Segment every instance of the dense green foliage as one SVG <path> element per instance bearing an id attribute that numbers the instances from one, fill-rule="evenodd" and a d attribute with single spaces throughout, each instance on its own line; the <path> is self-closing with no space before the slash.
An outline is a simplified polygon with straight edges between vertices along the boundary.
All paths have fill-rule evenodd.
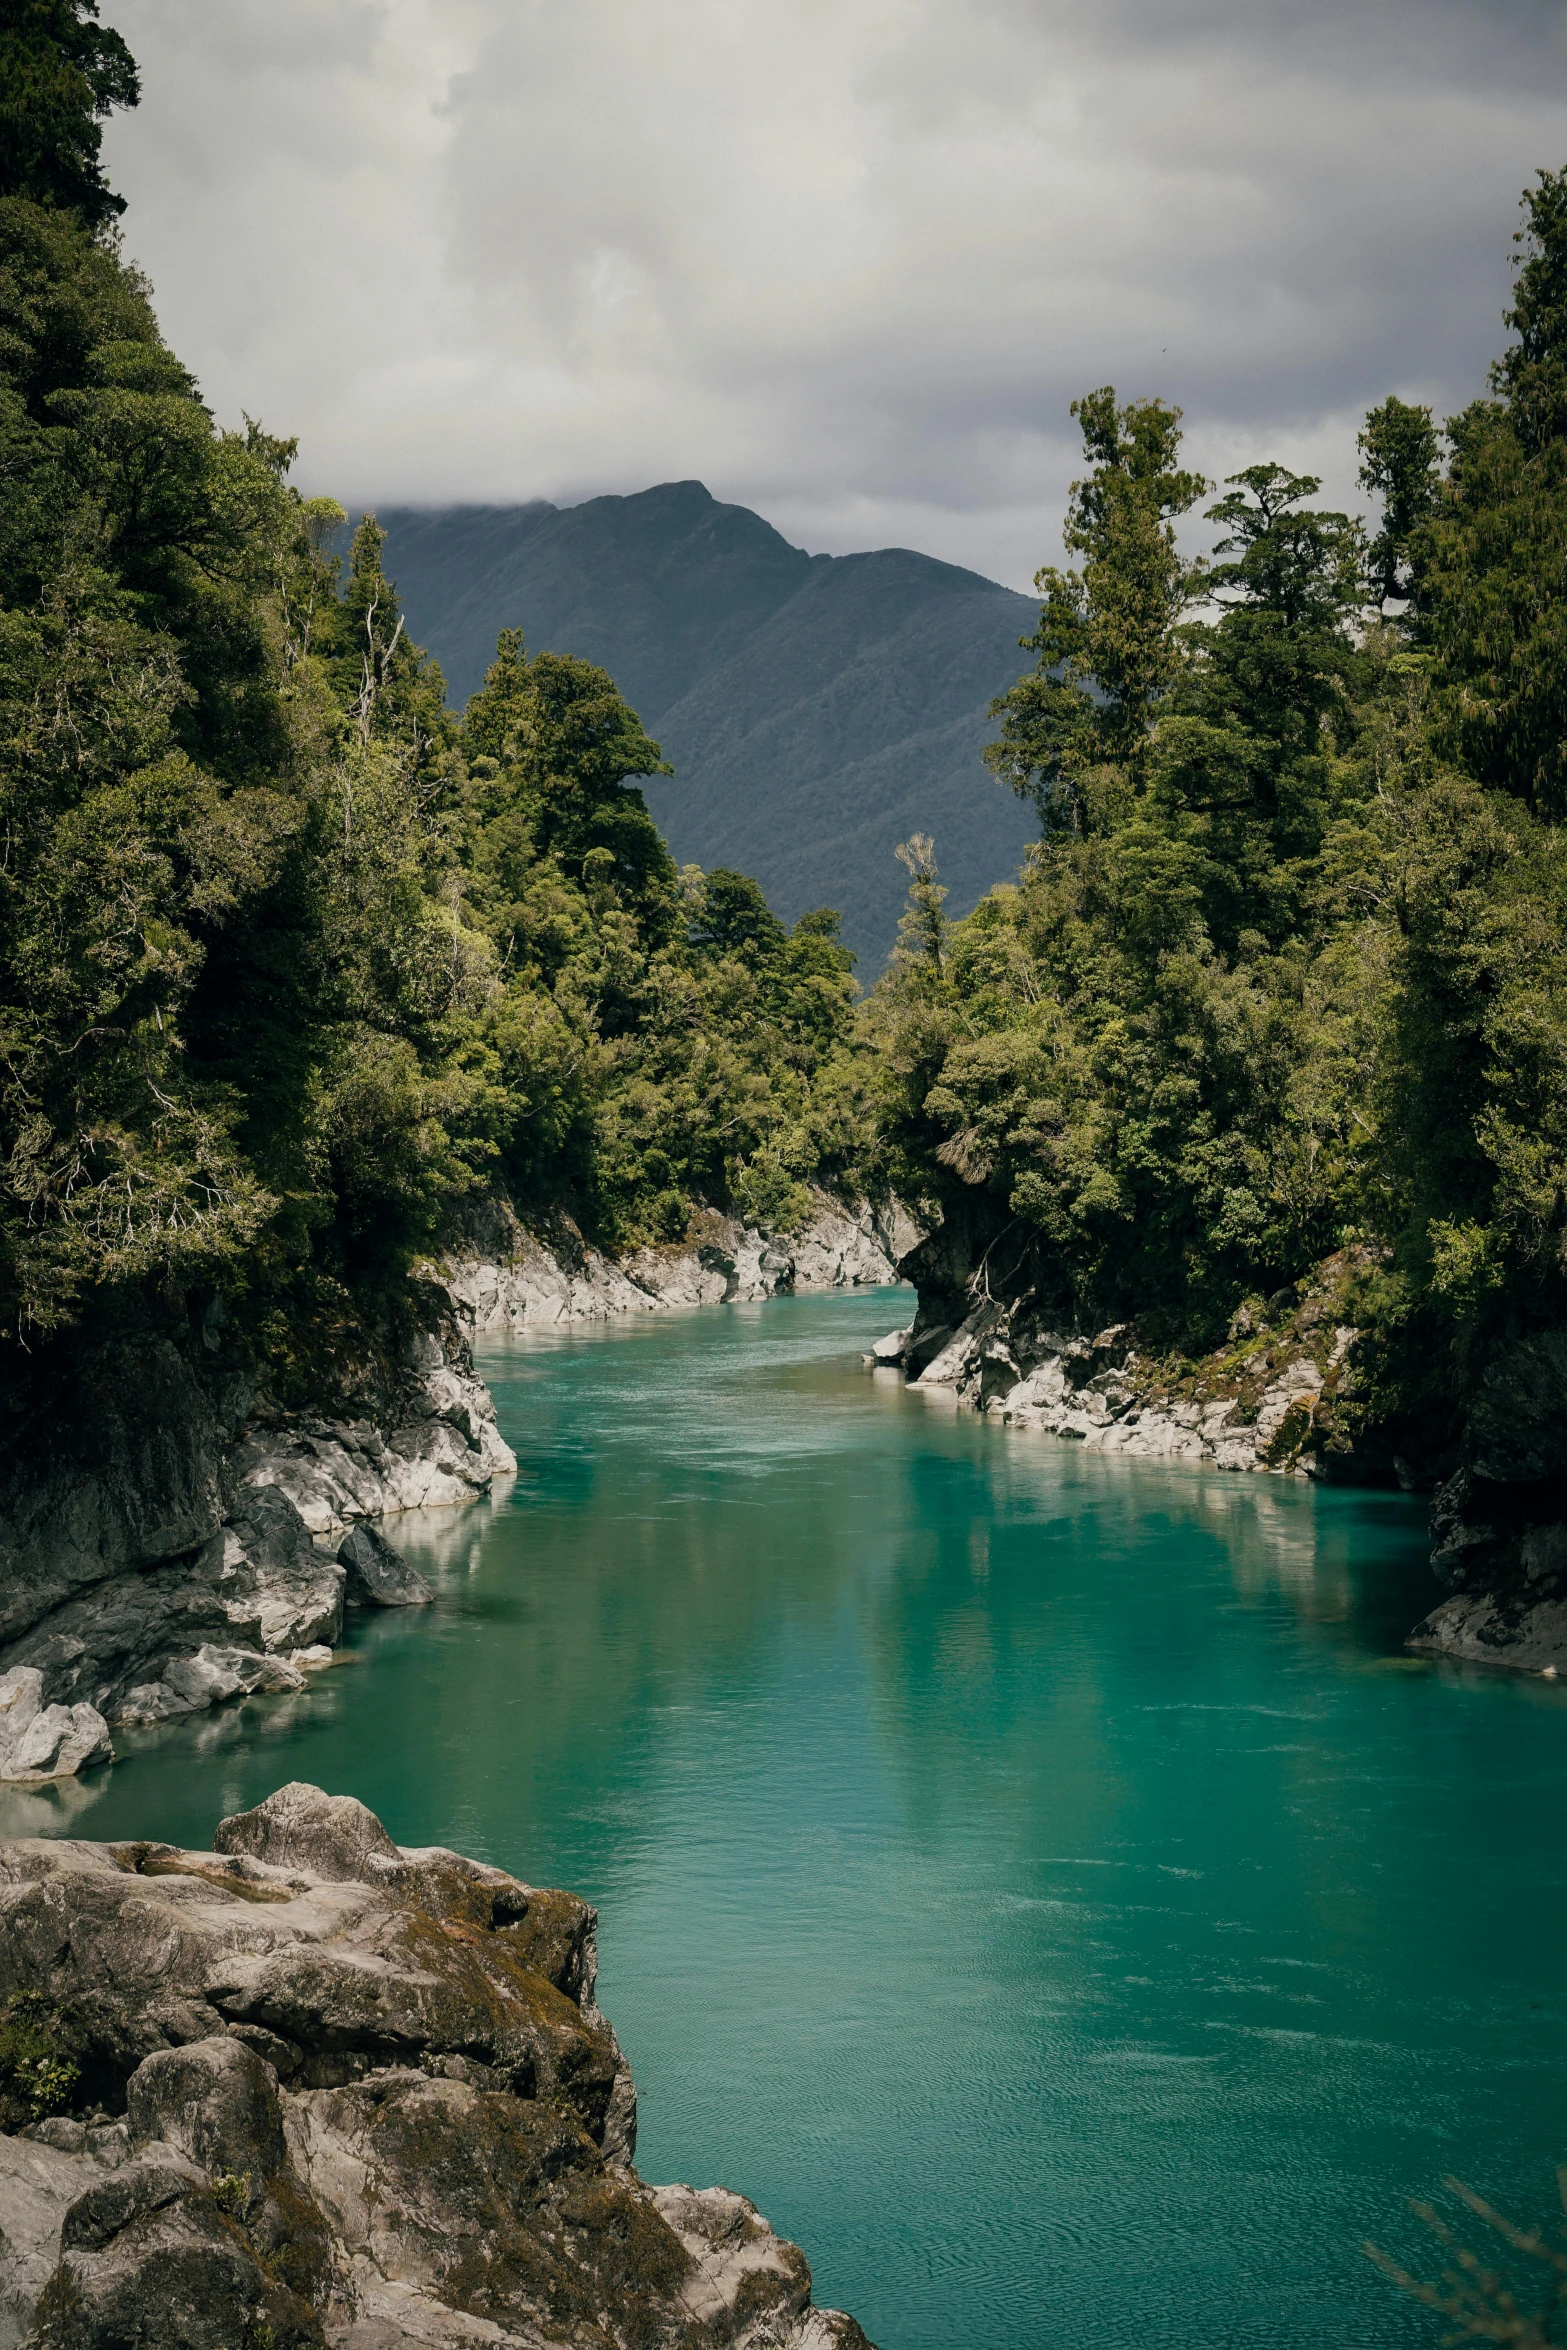
<path id="1" fill-rule="evenodd" d="M 1567 879 L 1560 822 L 1567 809 L 1567 177 L 1544 176 L 1527 196 L 1508 350 L 1484 399 L 1437 431 L 1428 413 L 1394 398 L 1366 420 L 1362 479 L 1384 504 L 1379 531 L 1310 504 L 1319 484 L 1264 464 L 1235 477 L 1207 512 L 1219 535 L 1206 563 L 1182 559 L 1173 525 L 1207 487 L 1179 466 L 1179 412 L 1100 391 L 1078 404 L 1091 472 L 1074 490 L 1066 534 L 1082 573 L 1044 572 L 1038 667 L 997 704 L 996 771 L 1040 807 L 1044 836 L 1017 886 L 996 889 L 964 923 L 942 923 L 928 843 L 897 962 L 876 997 L 889 1139 L 902 1182 L 949 1203 L 967 1195 L 1023 1245 L 1035 1279 L 1085 1319 L 1138 1311 L 1174 1345 L 1211 1345 L 1240 1301 L 1293 1285 L 1330 1250 L 1361 1243 L 1392 1408 L 1430 1378 L 1453 1390 L 1453 1360 L 1498 1327 L 1561 1311 L 1567 1172 Z"/>
<path id="2" fill-rule="evenodd" d="M 0 2127 L 10 2132 L 70 2107 L 81 2084 L 81 2068 L 72 2051 L 73 2035 L 69 2020 L 36 1991 L 24 1990 L 12 1994 L 0 2010 Z"/>
<path id="3" fill-rule="evenodd" d="M 119 33 L 99 24 L 97 0 L 0 0 L 0 195 L 24 194 L 76 210 L 90 225 L 100 226 L 124 210 L 123 201 L 108 187 L 99 165 L 100 125 L 114 107 L 135 106 L 140 95 L 136 67 Z"/>
<path id="4" fill-rule="evenodd" d="M 631 778 L 660 770 L 660 754 L 603 671 L 507 640 L 462 725 L 447 712 L 440 673 L 407 640 L 373 520 L 359 529 L 345 576 L 328 548 L 342 511 L 287 486 L 292 447 L 260 431 L 220 432 L 158 333 L 144 285 L 72 210 L 17 195 L 0 201 L 0 1070 L 0 1314 L 14 1335 L 71 1319 L 86 1297 L 128 1282 L 282 1297 L 297 1284 L 384 1285 L 431 1243 L 462 1194 L 499 1177 L 528 1208 L 568 1207 L 609 1242 L 678 1236 L 697 1202 L 798 1214 L 804 1177 L 840 1168 L 864 1145 L 848 957 L 825 914 L 784 931 L 743 876 L 676 871 Z"/>

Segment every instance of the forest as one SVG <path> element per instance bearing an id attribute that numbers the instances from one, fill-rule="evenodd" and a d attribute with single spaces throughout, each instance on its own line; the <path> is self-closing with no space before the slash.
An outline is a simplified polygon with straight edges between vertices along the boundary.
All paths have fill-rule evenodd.
<path id="1" fill-rule="evenodd" d="M 878 1048 L 880 1128 L 892 1180 L 944 1207 L 976 1198 L 1028 1278 L 1079 1328 L 1128 1318 L 1177 1358 L 1219 1345 L 1238 1311 L 1299 1290 L 1324 1258 L 1343 1251 L 1359 1346 L 1356 1413 L 1440 1456 L 1472 1373 L 1496 1343 L 1561 1321 L 1567 1145 L 1567 983 L 1562 822 L 1567 802 L 1567 174 L 1542 173 L 1523 197 L 1506 346 L 1483 396 L 1445 422 L 1394 395 L 1370 412 L 1359 437 L 1360 483 L 1379 509 L 1377 525 L 1314 504 L 1320 483 L 1262 463 L 1217 486 L 1182 467 L 1180 410 L 1101 388 L 1075 404 L 1086 464 L 1063 533 L 1081 568 L 1043 570 L 1036 664 L 995 707 L 994 773 L 1037 807 L 1042 835 L 1020 878 L 949 924 L 931 843 L 911 844 L 912 891 L 898 958 L 866 1014 Z M 1198 508 L 1213 529 L 1209 553 L 1188 555 L 1179 524 Z"/>
<path id="2" fill-rule="evenodd" d="M 391 1295 L 473 1193 L 503 1187 L 526 1218 L 568 1212 L 604 1248 L 678 1239 L 705 1204 L 787 1232 L 818 1184 L 986 1218 L 1079 1327 L 1132 1316 L 1174 1353 L 1213 1346 L 1246 1301 L 1285 1292 L 1346 1251 L 1368 1347 L 1363 1414 L 1448 1418 L 1477 1349 L 1562 1316 L 1567 1010 L 1561 829 L 1567 798 L 1567 175 L 1542 174 L 1524 197 L 1504 349 L 1484 396 L 1446 421 L 1392 396 L 1367 416 L 1358 448 L 1375 524 L 1315 505 L 1319 483 L 1265 463 L 1215 486 L 1182 465 L 1180 411 L 1104 387 L 1075 404 L 1085 452 L 1064 535 L 1081 568 L 1043 570 L 1034 664 L 996 706 L 995 777 L 1037 809 L 1041 832 L 1020 876 L 949 922 L 933 844 L 906 842 L 910 903 L 890 969 L 862 1001 L 830 910 L 783 928 L 745 875 L 675 868 L 637 783 L 668 768 L 608 674 L 509 633 L 461 717 L 404 627 L 373 517 L 338 559 L 342 508 L 290 485 L 294 444 L 254 423 L 220 429 L 160 332 L 98 164 L 99 120 L 137 95 L 134 64 L 89 9 L 50 2 L 8 52 L 7 86 L 28 96 L 0 185 L 0 1021 L 0 1313 L 13 1352 L 138 1297 L 193 1311 L 220 1294 L 265 1343 L 303 1316 Z"/>
<path id="3" fill-rule="evenodd" d="M 701 1200 L 777 1225 L 800 1213 L 804 1175 L 847 1180 L 869 1147 L 868 1049 L 856 1039 L 851 960 L 827 911 L 784 929 L 744 875 L 676 870 L 633 779 L 663 771 L 659 750 L 603 671 L 504 635 L 483 688 L 454 718 L 437 668 L 408 641 L 373 519 L 360 525 L 346 566 L 327 549 L 343 510 L 289 486 L 294 446 L 255 425 L 221 430 L 158 331 L 148 286 L 125 260 L 97 161 L 97 114 L 135 98 L 134 70 L 117 38 L 62 7 L 33 48 L 35 122 L 57 113 L 55 141 L 13 150 L 0 208 L 0 805 L 0 1164 L 0 1311 L 13 1348 L 144 1295 L 196 1311 L 221 1294 L 260 1337 L 391 1294 L 468 1192 L 502 1184 L 526 1214 L 567 1207 L 604 1246 L 678 1237 Z"/>

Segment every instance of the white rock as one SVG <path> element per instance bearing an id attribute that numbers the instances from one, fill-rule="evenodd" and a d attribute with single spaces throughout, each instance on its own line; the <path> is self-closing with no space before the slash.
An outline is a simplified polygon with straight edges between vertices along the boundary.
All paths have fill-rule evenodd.
<path id="1" fill-rule="evenodd" d="M 25 1784 L 72 1776 L 91 1764 L 114 1759 L 112 1744 L 104 1717 L 89 1704 L 43 1706 L 43 1675 L 36 1667 L 18 1666 L 0 1676 L 0 1780 Z"/>
<path id="2" fill-rule="evenodd" d="M 480 1212 L 465 1244 L 445 1260 L 441 1279 L 475 1335 L 539 1325 L 771 1297 L 787 1292 L 894 1283 L 897 1263 L 923 1236 L 900 1204 L 843 1203 L 817 1190 L 811 1219 L 797 1235 L 773 1237 L 717 1213 L 702 1216 L 690 1241 L 636 1251 L 617 1265 L 586 1245 L 573 1227 L 563 1225 L 548 1242 L 524 1230 L 505 1203 L 492 1202 Z"/>
<path id="3" fill-rule="evenodd" d="M 254 1650 L 206 1643 L 189 1657 L 170 1661 L 158 1682 L 140 1684 L 130 1690 L 118 1709 L 116 1719 L 125 1725 L 143 1725 L 212 1707 L 244 1694 L 293 1692 L 304 1686 L 304 1674 L 293 1657 L 258 1653 Z M 332 1651 L 321 1651 L 329 1659 Z"/>
<path id="4" fill-rule="evenodd" d="M 135 1685 L 125 1694 L 115 1711 L 116 1723 L 126 1727 L 140 1727 L 197 1710 L 191 1702 L 181 1698 L 162 1680 Z"/>
<path id="5" fill-rule="evenodd" d="M 205 1644 L 191 1657 L 167 1665 L 162 1682 L 197 1709 L 226 1701 L 233 1696 L 261 1691 L 278 1693 L 296 1690 L 303 1685 L 303 1674 L 291 1657 Z"/>
<path id="6" fill-rule="evenodd" d="M 32 2140 L 0 2135 L 0 2343 L 9 2347 L 35 2338 L 36 2300 L 58 2262 L 62 2221 L 68 2208 L 103 2175 L 89 2155 L 69 2153 Z"/>

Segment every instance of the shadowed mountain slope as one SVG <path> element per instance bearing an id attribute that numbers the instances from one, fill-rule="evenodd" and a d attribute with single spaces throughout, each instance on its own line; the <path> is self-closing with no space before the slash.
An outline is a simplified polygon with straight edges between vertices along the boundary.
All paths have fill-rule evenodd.
<path id="1" fill-rule="evenodd" d="M 996 785 L 980 761 L 988 703 L 1027 663 L 1017 644 L 1038 616 L 1031 600 L 951 565 L 901 548 L 840 558 L 805 555 L 749 509 L 716 502 L 700 483 L 686 482 L 578 505 L 384 510 L 388 569 L 397 580 L 413 637 L 437 655 L 459 704 L 479 685 L 501 627 L 522 626 L 529 646 L 592 658 L 612 673 L 678 771 L 647 784 L 647 799 L 679 860 L 735 865 L 756 875 L 786 919 L 822 903 L 838 907 L 867 979 L 881 964 L 894 938 L 905 878 L 892 849 L 914 829 L 933 832 L 955 913 L 1014 871 L 1035 828 L 1031 814 Z"/>

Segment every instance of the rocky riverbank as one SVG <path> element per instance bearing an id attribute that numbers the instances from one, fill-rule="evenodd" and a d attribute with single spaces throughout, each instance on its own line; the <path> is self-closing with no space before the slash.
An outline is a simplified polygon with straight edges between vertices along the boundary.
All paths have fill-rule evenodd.
<path id="1" fill-rule="evenodd" d="M 111 1755 L 113 1730 L 192 1712 L 246 1694 L 297 1689 L 332 1656 L 349 1606 L 421 1604 L 432 1596 L 376 1528 L 404 1510 L 470 1502 L 516 1469 L 473 1361 L 472 1340 L 534 1325 L 895 1280 L 894 1261 L 920 1237 L 899 1209 L 840 1203 L 821 1193 L 806 1229 L 784 1238 L 707 1214 L 680 1243 L 612 1262 L 588 1247 L 567 1221 L 530 1234 L 501 1199 L 475 1209 L 440 1259 L 421 1268 L 384 1329 L 348 1324 L 312 1356 L 313 1406 L 284 1400 L 259 1366 L 257 1351 L 216 1304 L 193 1324 L 166 1312 L 55 1350 L 18 1385 L 0 1445 L 0 1779 L 32 1782 L 68 1776 Z"/>
<path id="2" fill-rule="evenodd" d="M 473 1336 L 515 1331 L 526 1326 L 768 1298 L 783 1294 L 895 1283 L 898 1262 L 916 1246 L 922 1234 L 898 1203 L 842 1202 L 818 1190 L 810 1220 L 794 1235 L 768 1234 L 711 1211 L 700 1213 L 682 1241 L 613 1260 L 590 1248 L 564 1218 L 541 1231 L 525 1230 L 507 1201 L 490 1197 L 468 1213 L 439 1265 L 438 1277 Z"/>
<path id="3" fill-rule="evenodd" d="M 1463 1463 L 1436 1488 L 1433 1505 L 1434 1569 L 1449 1594 L 1412 1634 L 1409 1645 L 1416 1651 L 1554 1673 L 1567 1671 L 1567 1331 L 1547 1329 L 1520 1337 L 1497 1349 L 1476 1380 L 1466 1408 Z"/>
<path id="4" fill-rule="evenodd" d="M 174 1327 L 109 1338 L 58 1365 L 63 1391 L 40 1392 L 7 1443 L 0 1471 L 0 1778 L 25 1781 L 64 1776 L 111 1755 L 111 1729 L 185 1714 L 245 1693 L 296 1689 L 332 1654 L 349 1604 L 395 1604 L 429 1596 L 361 1524 L 405 1509 L 469 1501 L 516 1468 L 456 1318 L 437 1292 L 426 1289 L 396 1344 L 346 1382 L 324 1416 L 284 1412 L 255 1385 L 245 1350 L 225 1328 L 207 1346 Z"/>
<path id="5" fill-rule="evenodd" d="M 218 1826 L 211 1851 L 53 1840 L 0 1844 L 0 2346 L 40 2343 L 53 2349 L 268 2350 L 528 2350 L 591 2343 L 610 2350 L 870 2350 L 852 2317 L 812 2308 L 809 2265 L 741 2196 L 722 2188 L 648 2187 L 635 2172 L 636 2091 L 611 2027 L 595 2003 L 597 1915 L 583 1902 L 441 1849 L 399 1849 L 364 1805 L 296 1783 Z"/>
<path id="6" fill-rule="evenodd" d="M 1237 1313 L 1225 1347 L 1194 1364 L 1153 1351 L 1130 1323 L 1090 1333 L 1074 1331 L 1032 1291 L 995 1296 L 986 1277 L 954 1280 L 950 1239 L 945 1250 L 926 1242 L 910 1258 L 909 1271 L 922 1275 L 914 1321 L 877 1343 L 871 1362 L 898 1369 L 924 1390 L 948 1389 L 957 1401 L 1011 1426 L 1078 1439 L 1085 1448 L 1224 1470 L 1345 1474 L 1350 1460 L 1335 1414 L 1356 1337 L 1347 1295 L 1356 1266 L 1346 1254 L 1327 1259 L 1303 1297 L 1292 1292 Z"/>
<path id="7" fill-rule="evenodd" d="M 1024 1263 L 1007 1263 L 1003 1233 L 970 1229 L 956 1218 L 915 1245 L 899 1267 L 917 1290 L 912 1322 L 879 1341 L 868 1361 L 1011 1426 L 1080 1440 L 1087 1449 L 1216 1470 L 1302 1474 L 1331 1481 L 1391 1484 L 1432 1495 L 1433 1571 L 1449 1593 L 1409 1635 L 1410 1651 L 1536 1672 L 1567 1672 L 1567 1332 L 1545 1329 L 1498 1345 L 1478 1374 L 1451 1435 L 1402 1430 L 1403 1450 L 1357 1402 L 1355 1289 L 1370 1260 L 1351 1250 L 1326 1258 L 1308 1283 L 1239 1309 L 1223 1346 L 1196 1362 L 1162 1353 L 1128 1323 L 1088 1333 L 1064 1326 Z"/>

